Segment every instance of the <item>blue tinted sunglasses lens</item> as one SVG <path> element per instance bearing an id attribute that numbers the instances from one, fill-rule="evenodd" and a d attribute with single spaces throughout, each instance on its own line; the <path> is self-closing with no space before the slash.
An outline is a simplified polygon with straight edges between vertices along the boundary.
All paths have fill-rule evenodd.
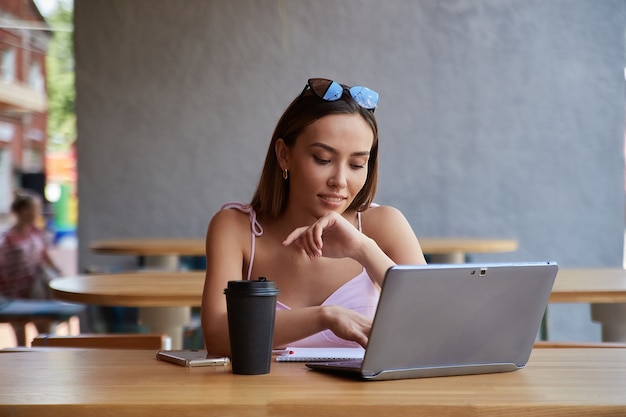
<path id="1" fill-rule="evenodd" d="M 366 109 L 371 110 L 375 109 L 378 104 L 379 97 L 378 93 L 366 87 L 360 86 L 354 86 L 349 89 L 351 95 L 354 100 L 361 106 Z"/>
<path id="2" fill-rule="evenodd" d="M 378 93 L 364 86 L 356 86 L 349 88 L 345 88 L 340 84 L 331 80 L 320 78 L 309 79 L 302 93 L 303 95 L 308 88 L 310 88 L 316 96 L 326 101 L 334 101 L 338 100 L 342 97 L 344 90 L 348 90 L 355 102 L 365 109 L 373 111 L 378 106 L 379 97 Z"/>
<path id="3" fill-rule="evenodd" d="M 332 81 L 327 89 L 321 98 L 327 101 L 335 101 L 341 98 L 341 97 L 343 93 L 343 88 L 341 85 L 334 81 Z"/>

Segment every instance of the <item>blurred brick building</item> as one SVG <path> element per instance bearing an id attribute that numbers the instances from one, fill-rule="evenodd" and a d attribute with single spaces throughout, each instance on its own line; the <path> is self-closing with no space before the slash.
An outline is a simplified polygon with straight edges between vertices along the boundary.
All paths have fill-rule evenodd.
<path id="1" fill-rule="evenodd" d="M 24 185 L 25 181 L 35 185 L 28 188 L 36 188 L 43 185 L 45 168 L 45 156 L 47 132 L 46 53 L 51 36 L 51 32 L 43 17 L 32 0 L 0 0 L 0 216 L 8 212 L 13 189 Z"/>

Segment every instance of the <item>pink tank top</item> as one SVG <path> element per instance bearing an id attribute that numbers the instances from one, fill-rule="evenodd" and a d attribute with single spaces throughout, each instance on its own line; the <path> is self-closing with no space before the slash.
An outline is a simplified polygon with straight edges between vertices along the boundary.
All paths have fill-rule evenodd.
<path id="1" fill-rule="evenodd" d="M 379 292 L 364 268 L 361 273 L 337 289 L 321 304 L 322 306 L 335 305 L 350 309 L 373 319 L 379 299 Z M 359 347 L 357 343 L 337 337 L 331 330 L 323 331 L 289 344 L 290 347 Z M 233 208 L 249 215 L 251 225 L 251 252 L 246 280 L 250 280 L 255 255 L 256 237 L 262 236 L 263 228 L 257 220 L 255 210 L 249 205 L 236 202 L 224 204 L 223 209 Z M 286 305 L 277 300 L 277 310 L 289 310 L 291 308 Z M 361 222 L 361 213 L 358 211 L 357 215 L 359 231 L 362 231 Z"/>

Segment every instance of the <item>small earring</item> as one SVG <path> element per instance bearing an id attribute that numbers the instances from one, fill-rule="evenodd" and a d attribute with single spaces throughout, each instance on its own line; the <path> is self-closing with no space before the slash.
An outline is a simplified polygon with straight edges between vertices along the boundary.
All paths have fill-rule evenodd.
<path id="1" fill-rule="evenodd" d="M 287 180 L 288 178 L 288 169 L 284 169 L 283 172 L 283 174 L 282 175 L 284 180 Z"/>

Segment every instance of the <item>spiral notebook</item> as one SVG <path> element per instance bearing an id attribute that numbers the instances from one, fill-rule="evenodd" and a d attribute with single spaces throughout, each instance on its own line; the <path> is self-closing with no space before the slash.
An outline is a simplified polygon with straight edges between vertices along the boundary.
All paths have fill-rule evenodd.
<path id="1" fill-rule="evenodd" d="M 362 347 L 352 348 L 306 348 L 288 347 L 276 357 L 276 362 L 315 362 L 339 360 L 363 360 L 365 351 Z"/>

